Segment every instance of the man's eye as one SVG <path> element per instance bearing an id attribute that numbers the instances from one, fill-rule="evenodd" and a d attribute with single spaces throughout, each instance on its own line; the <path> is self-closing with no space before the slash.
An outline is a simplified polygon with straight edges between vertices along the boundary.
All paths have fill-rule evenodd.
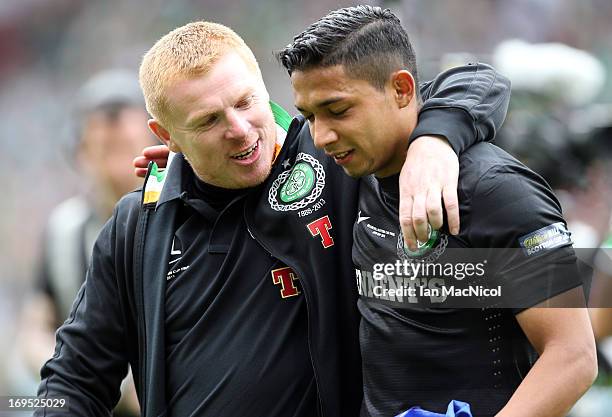
<path id="1" fill-rule="evenodd" d="M 334 110 L 330 109 L 329 111 L 331 115 L 336 116 L 341 116 L 345 114 L 348 109 L 348 107 L 340 110 Z"/>
<path id="2" fill-rule="evenodd" d="M 315 118 L 313 114 L 306 116 L 304 116 L 309 123 L 310 123 L 314 122 Z"/>
<path id="3" fill-rule="evenodd" d="M 198 130 L 205 130 L 209 129 L 215 125 L 218 120 L 218 116 L 210 116 L 205 120 L 198 126 Z"/>
<path id="4" fill-rule="evenodd" d="M 251 96 L 241 100 L 237 103 L 236 103 L 235 107 L 239 109 L 247 109 L 252 106 L 253 100 L 253 96 Z"/>

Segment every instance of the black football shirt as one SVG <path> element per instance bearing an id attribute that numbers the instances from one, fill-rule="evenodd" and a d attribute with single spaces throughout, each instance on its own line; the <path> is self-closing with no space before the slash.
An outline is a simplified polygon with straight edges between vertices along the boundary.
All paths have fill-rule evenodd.
<path id="1" fill-rule="evenodd" d="M 474 415 L 480 417 L 494 416 L 507 402 L 537 357 L 515 318 L 521 311 L 581 284 L 576 267 L 576 259 L 558 202 L 543 179 L 496 146 L 484 142 L 472 147 L 460 156 L 459 194 L 461 230 L 458 236 L 449 235 L 446 225 L 440 231 L 431 233 L 429 242 L 412 253 L 404 247 L 398 220 L 398 177 L 377 178 L 370 176 L 361 182 L 358 220 L 354 224 L 353 258 L 359 295 L 358 306 L 361 314 L 360 341 L 363 362 L 364 396 L 361 416 L 394 416 L 413 406 L 444 414 L 450 400 L 468 401 Z M 442 288 L 453 288 L 460 293 L 443 293 Z M 476 291 L 489 290 L 485 295 Z"/>

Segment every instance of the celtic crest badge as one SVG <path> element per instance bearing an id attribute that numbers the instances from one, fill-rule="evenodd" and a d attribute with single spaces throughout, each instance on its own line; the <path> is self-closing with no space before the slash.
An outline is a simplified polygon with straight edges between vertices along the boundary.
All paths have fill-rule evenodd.
<path id="1" fill-rule="evenodd" d="M 325 172 L 320 162 L 310 155 L 305 153 L 299 153 L 292 168 L 282 172 L 273 182 L 268 194 L 268 201 L 272 209 L 279 211 L 291 211 L 303 209 L 317 200 L 321 194 L 325 185 Z"/>

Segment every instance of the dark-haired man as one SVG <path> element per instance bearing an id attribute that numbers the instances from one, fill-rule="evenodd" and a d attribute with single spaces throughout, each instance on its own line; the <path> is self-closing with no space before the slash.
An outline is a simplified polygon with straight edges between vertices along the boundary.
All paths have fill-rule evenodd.
<path id="1" fill-rule="evenodd" d="M 415 55 L 405 32 L 392 12 L 368 5 L 337 10 L 313 23 L 278 55 L 291 76 L 296 106 L 308 121 L 315 145 L 324 150 L 352 177 L 368 176 L 360 182 L 359 217 L 354 225 L 353 260 L 355 264 L 361 317 L 360 336 L 364 382 L 364 399 L 361 416 L 393 416 L 415 405 L 443 414 L 450 399 L 469 401 L 476 417 L 562 417 L 588 388 L 596 375 L 595 349 L 587 312 L 584 308 L 535 308 L 543 302 L 555 304 L 562 297 L 580 301 L 582 296 L 575 257 L 559 204 L 544 180 L 498 148 L 488 143 L 477 144 L 461 155 L 459 188 L 462 231 L 454 237 L 444 227 L 440 234 L 432 232 L 429 241 L 417 251 L 408 250 L 399 238 L 397 181 L 405 150 L 405 139 L 415 130 L 420 106 Z M 436 308 L 437 299 L 431 284 L 440 277 L 380 270 L 379 262 L 393 266 L 395 260 L 405 260 L 407 264 L 443 262 L 451 248 L 476 248 L 515 248 L 495 257 L 489 277 L 503 277 L 504 291 L 510 292 L 509 309 L 479 308 L 468 309 Z M 533 348 L 540 354 L 535 361 Z M 500 254 L 489 249 L 488 255 Z"/>

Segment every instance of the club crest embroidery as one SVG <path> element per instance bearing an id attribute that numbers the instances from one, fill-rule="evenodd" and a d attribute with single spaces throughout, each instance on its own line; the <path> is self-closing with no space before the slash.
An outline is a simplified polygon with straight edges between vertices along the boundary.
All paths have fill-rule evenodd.
<path id="1" fill-rule="evenodd" d="M 284 171 L 274 180 L 268 194 L 268 201 L 272 209 L 278 211 L 293 211 L 302 209 L 315 202 L 320 196 L 325 185 L 325 172 L 320 162 L 310 155 L 305 153 L 299 153 L 296 158 L 295 162 L 291 168 Z"/>
<path id="2" fill-rule="evenodd" d="M 292 170 L 288 180 L 281 188 L 279 195 L 281 201 L 285 203 L 290 203 L 302 198 L 311 191 L 314 185 L 315 173 L 311 166 L 303 162 L 299 162 Z"/>

